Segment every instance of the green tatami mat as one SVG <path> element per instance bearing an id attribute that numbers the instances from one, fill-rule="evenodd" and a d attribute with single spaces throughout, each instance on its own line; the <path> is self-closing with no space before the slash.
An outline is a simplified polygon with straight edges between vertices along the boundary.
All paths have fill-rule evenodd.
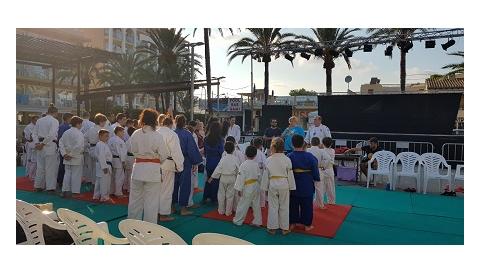
<path id="1" fill-rule="evenodd" d="M 453 218 L 423 215 L 389 211 L 353 207 L 347 217 L 345 221 L 394 227 L 421 231 L 434 232 L 457 235 L 458 236 L 463 236 L 464 232 L 464 223 L 463 219 L 457 219 Z"/>
<path id="2" fill-rule="evenodd" d="M 351 244 L 383 244 L 387 245 L 398 244 L 424 244 L 433 245 L 454 244 L 461 245 L 465 242 L 463 236 L 458 236 L 450 234 L 445 234 L 433 232 L 428 232 L 399 228 L 363 223 L 345 221 L 340 228 L 336 235 L 335 239 Z"/>
<path id="3" fill-rule="evenodd" d="M 16 177 L 23 177 L 27 175 L 25 173 L 26 171 L 25 167 L 18 167 L 17 165 L 16 170 Z"/>
<path id="4" fill-rule="evenodd" d="M 459 197 L 453 197 L 437 195 L 412 194 L 412 200 L 413 212 L 417 214 L 421 214 L 438 216 L 442 216 L 456 218 L 464 218 L 464 202 L 463 198 Z"/>
<path id="5" fill-rule="evenodd" d="M 92 204 L 82 208 L 77 208 L 75 211 L 84 215 L 96 222 L 107 221 L 113 220 L 122 217 L 127 216 L 127 206 L 121 205 L 97 204 Z"/>
<path id="6" fill-rule="evenodd" d="M 353 201 L 352 205 L 358 207 L 374 209 L 378 209 L 401 212 L 410 213 L 412 212 L 412 207 L 411 202 L 410 193 L 394 191 L 388 191 L 376 189 L 371 189 L 363 188 L 359 187 L 360 189 L 356 196 L 355 200 Z"/>
<path id="7" fill-rule="evenodd" d="M 92 204 L 88 202 L 71 199 L 65 199 L 56 194 L 38 193 L 26 191 L 18 190 L 16 192 L 16 199 L 20 199 L 29 203 L 52 203 L 55 210 L 59 208 L 68 208 L 74 210 L 85 207 Z"/>
<path id="8" fill-rule="evenodd" d="M 308 235 L 297 233 L 290 233 L 287 235 L 283 236 L 280 231 L 277 231 L 276 235 L 270 235 L 265 228 L 255 228 L 241 239 L 243 239 L 258 245 L 317 245 L 325 245 L 346 244 L 346 243 L 336 239 L 331 239 L 327 238 Z"/>
<path id="9" fill-rule="evenodd" d="M 362 189 L 361 187 L 355 186 L 339 186 L 337 185 L 335 190 L 336 194 L 336 203 L 339 204 L 351 205 L 356 198 L 358 194 Z"/>
<path id="10" fill-rule="evenodd" d="M 191 241 L 194 236 L 200 233 L 204 233 L 208 232 L 215 233 L 219 233 L 234 236 L 232 237 L 243 238 L 247 234 L 255 228 L 249 225 L 237 226 L 230 222 L 221 221 L 213 220 L 205 218 L 197 218 L 189 222 L 188 222 L 174 229 L 174 231 L 178 234 L 189 244 L 191 244 Z"/>

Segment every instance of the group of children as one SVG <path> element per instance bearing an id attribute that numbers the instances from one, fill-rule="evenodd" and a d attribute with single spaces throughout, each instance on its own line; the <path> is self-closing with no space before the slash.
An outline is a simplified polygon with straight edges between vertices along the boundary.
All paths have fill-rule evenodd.
<path id="1" fill-rule="evenodd" d="M 282 138 L 276 138 L 271 141 L 270 154 L 267 159 L 263 150 L 263 139 L 255 138 L 245 150 L 245 155 L 240 151 L 233 138 L 227 137 L 222 158 L 211 176 L 206 180 L 208 184 L 214 179 L 219 179 L 218 200 L 218 214 L 230 216 L 235 211 L 233 223 L 237 225 L 242 225 L 249 209 L 253 209 L 253 218 L 252 225 L 258 226 L 262 224 L 261 208 L 268 202 L 268 212 L 267 229 L 269 233 L 275 234 L 276 230 L 281 229 L 284 235 L 288 233 L 298 225 L 304 225 L 306 231 L 313 229 L 313 198 L 315 193 L 315 204 L 321 209 L 325 209 L 324 196 L 327 192 L 327 204 L 335 204 L 335 190 L 333 166 L 334 162 L 334 151 L 331 147 L 333 142 L 331 138 L 325 137 L 321 144 L 318 137 L 312 138 L 311 147 L 307 149 L 304 141 L 304 137 L 300 135 L 293 135 L 292 139 L 293 151 L 285 156 L 285 146 Z"/>

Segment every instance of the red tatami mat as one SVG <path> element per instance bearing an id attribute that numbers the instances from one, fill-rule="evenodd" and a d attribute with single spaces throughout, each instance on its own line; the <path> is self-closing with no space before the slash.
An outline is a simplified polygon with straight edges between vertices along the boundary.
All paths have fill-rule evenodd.
<path id="1" fill-rule="evenodd" d="M 327 205 L 327 209 L 322 210 L 318 208 L 314 208 L 313 229 L 309 231 L 305 231 L 303 227 L 298 227 L 292 231 L 317 236 L 333 238 L 351 209 L 351 205 Z M 214 210 L 202 215 L 202 217 L 219 220 L 228 221 L 232 221 L 234 214 L 230 216 L 220 215 L 217 210 Z M 266 227 L 268 210 L 266 208 L 262 208 L 262 225 Z M 253 213 L 250 208 L 245 220 L 244 224 L 251 224 L 253 217 Z"/>

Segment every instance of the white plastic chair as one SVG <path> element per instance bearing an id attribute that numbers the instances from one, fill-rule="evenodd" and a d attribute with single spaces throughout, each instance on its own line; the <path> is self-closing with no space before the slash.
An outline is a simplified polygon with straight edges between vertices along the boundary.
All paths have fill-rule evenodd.
<path id="1" fill-rule="evenodd" d="M 247 241 L 234 237 L 227 235 L 215 233 L 201 233 L 197 235 L 192 239 L 192 245 L 253 245 L 253 244 Z"/>
<path id="2" fill-rule="evenodd" d="M 59 230 L 67 230 L 66 225 L 56 222 L 46 215 L 39 209 L 33 205 L 24 201 L 20 200 L 16 200 L 16 219 L 24 231 L 27 241 L 21 244 L 34 245 L 45 245 L 43 230 L 43 226 L 44 224 L 52 228 Z"/>
<path id="3" fill-rule="evenodd" d="M 457 164 L 455 173 L 454 177 L 454 181 L 453 183 L 455 183 L 455 181 L 459 180 L 460 181 L 464 181 L 464 165 L 458 165 Z"/>
<path id="4" fill-rule="evenodd" d="M 122 245 L 129 244 L 129 241 L 125 238 L 118 238 L 112 235 L 108 231 L 108 226 L 103 222 L 98 224 L 89 218 L 81 214 L 71 210 L 63 208 L 59 208 L 57 212 L 59 217 L 61 221 L 65 223 L 68 232 L 76 245 L 99 245 L 99 240 L 103 240 L 105 245 Z"/>
<path id="5" fill-rule="evenodd" d="M 119 224 L 119 229 L 122 234 L 129 240 L 130 244 L 137 245 L 187 245 L 187 243 L 177 234 L 169 229 L 157 224 L 155 224 L 139 220 L 128 219 L 122 220 Z"/>
<path id="6" fill-rule="evenodd" d="M 370 178 L 373 178 L 373 175 L 383 175 L 388 177 L 388 181 L 390 184 L 390 189 L 392 189 L 393 169 L 393 165 L 396 158 L 395 153 L 388 151 L 378 151 L 372 155 L 372 158 L 368 161 L 367 184 L 367 189 L 369 186 Z M 372 163 L 376 160 L 377 162 L 377 169 L 372 169 Z"/>
<path id="7" fill-rule="evenodd" d="M 420 155 L 414 152 L 400 152 L 396 157 L 394 164 L 394 178 L 392 186 L 392 190 L 395 190 L 396 186 L 399 182 L 401 176 L 408 177 L 412 177 L 416 179 L 416 191 L 420 193 L 421 165 Z M 399 171 L 396 169 L 399 162 L 401 165 L 401 170 Z M 415 166 L 419 165 L 416 172 L 415 171 Z"/>
<path id="8" fill-rule="evenodd" d="M 427 189 L 429 180 L 434 179 L 438 179 L 439 183 L 439 189 L 441 184 L 441 180 L 447 180 L 449 184 L 450 191 L 453 191 L 452 185 L 451 170 L 451 166 L 447 163 L 445 159 L 442 155 L 435 153 L 425 153 L 421 155 L 422 164 L 424 167 L 424 175 L 423 194 L 426 194 Z M 447 174 L 440 174 L 441 165 L 447 168 Z"/>

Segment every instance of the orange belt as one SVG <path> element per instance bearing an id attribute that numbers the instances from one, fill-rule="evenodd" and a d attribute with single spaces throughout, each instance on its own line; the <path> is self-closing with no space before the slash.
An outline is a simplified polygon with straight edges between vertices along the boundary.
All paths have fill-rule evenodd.
<path id="1" fill-rule="evenodd" d="M 135 163 L 156 163 L 160 164 L 161 163 L 159 159 L 149 159 L 135 158 Z"/>

